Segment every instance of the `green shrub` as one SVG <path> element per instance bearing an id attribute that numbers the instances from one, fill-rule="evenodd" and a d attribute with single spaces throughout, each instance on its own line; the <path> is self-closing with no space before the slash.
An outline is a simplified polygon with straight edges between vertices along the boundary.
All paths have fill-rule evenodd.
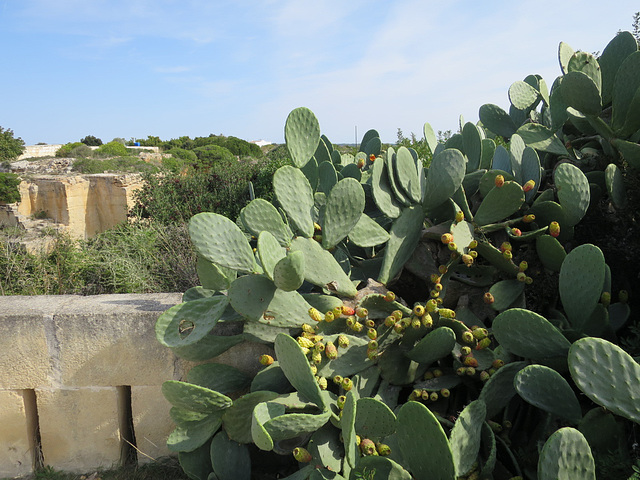
<path id="1" fill-rule="evenodd" d="M 93 154 L 93 150 L 86 145 L 79 145 L 81 146 L 74 147 L 68 154 L 69 157 L 76 158 L 84 158 L 91 157 Z"/>
<path id="2" fill-rule="evenodd" d="M 179 173 L 187 166 L 194 166 L 197 162 L 197 155 L 192 151 L 179 148 L 174 148 L 162 153 L 172 155 L 169 158 L 163 157 L 162 162 L 162 166 L 166 169 L 174 173 Z"/>
<path id="3" fill-rule="evenodd" d="M 22 154 L 24 150 L 24 141 L 19 137 L 14 137 L 14 132 L 10 129 L 5 129 L 0 126 L 0 161 L 12 161 Z"/>
<path id="4" fill-rule="evenodd" d="M 128 150 L 124 144 L 118 141 L 114 140 L 106 144 L 100 146 L 96 151 L 96 155 L 107 156 L 125 156 L 129 154 Z"/>
<path id="5" fill-rule="evenodd" d="M 68 143 L 59 148 L 56 152 L 55 156 L 58 157 L 70 157 L 73 150 L 78 147 L 85 147 L 86 145 L 81 142 L 71 142 L 73 143 Z"/>
<path id="6" fill-rule="evenodd" d="M 21 181 L 17 175 L 10 173 L 0 173 L 0 203 L 14 203 L 20 201 L 20 193 L 18 187 L 20 185 Z"/>
<path id="7" fill-rule="evenodd" d="M 88 135 L 79 141 L 88 146 L 101 146 L 103 143 L 101 139 L 91 135 Z"/>
<path id="8" fill-rule="evenodd" d="M 124 156 L 104 159 L 96 158 L 82 158 L 75 161 L 73 165 L 73 170 L 83 174 L 93 174 L 109 172 L 120 173 L 157 172 L 158 167 L 150 163 L 146 162 L 135 156 Z"/>
<path id="9" fill-rule="evenodd" d="M 193 151 L 196 155 L 198 159 L 198 163 L 196 164 L 196 168 L 201 168 L 205 169 L 213 167 L 215 164 L 225 162 L 235 161 L 234 155 L 228 150 L 226 148 L 215 145 L 206 145 L 194 149 Z"/>

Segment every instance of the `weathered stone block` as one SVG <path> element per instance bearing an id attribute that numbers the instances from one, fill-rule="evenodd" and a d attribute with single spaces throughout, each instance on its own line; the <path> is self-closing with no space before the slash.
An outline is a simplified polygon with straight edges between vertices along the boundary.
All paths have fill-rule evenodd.
<path id="1" fill-rule="evenodd" d="M 0 389 L 30 389 L 46 384 L 50 368 L 50 364 L 44 323 L 42 317 L 32 316 L 28 314 L 6 313 L 2 316 L 0 323 L 0 371 Z"/>
<path id="2" fill-rule="evenodd" d="M 169 415 L 171 406 L 162 394 L 160 386 L 150 386 L 146 387 L 131 387 L 131 404 L 132 416 L 138 452 L 138 460 L 139 464 L 147 463 L 160 457 L 177 454 L 167 449 L 166 442 L 168 437 L 175 427 Z"/>
<path id="3" fill-rule="evenodd" d="M 31 474 L 33 466 L 33 453 L 31 449 L 30 438 L 28 430 L 29 423 L 26 416 L 23 396 L 24 392 L 20 391 L 0 390 L 0 478 L 10 477 Z"/>

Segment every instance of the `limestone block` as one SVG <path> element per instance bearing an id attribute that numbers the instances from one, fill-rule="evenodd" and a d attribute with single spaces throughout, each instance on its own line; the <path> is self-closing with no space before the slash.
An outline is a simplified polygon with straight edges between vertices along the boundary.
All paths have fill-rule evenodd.
<path id="1" fill-rule="evenodd" d="M 33 453 L 31 449 L 30 437 L 28 431 L 23 395 L 21 391 L 0 390 L 0 478 L 11 477 L 30 474 L 33 468 Z"/>
<path id="2" fill-rule="evenodd" d="M 32 316 L 27 313 L 13 313 L 5 312 L 0 319 L 0 370 L 0 389 L 31 389 L 45 384 L 50 367 L 47 342 L 42 316 Z"/>
<path id="3" fill-rule="evenodd" d="M 150 462 L 161 457 L 176 454 L 168 449 L 166 445 L 167 438 L 175 427 L 169 415 L 171 406 L 162 394 L 160 386 L 150 386 L 146 387 L 131 387 L 131 409 L 138 454 L 138 462 L 141 464 Z"/>
<path id="4" fill-rule="evenodd" d="M 164 381 L 174 379 L 174 364 L 176 360 L 172 352 L 158 343 L 155 334 L 155 322 L 160 314 L 180 301 L 180 294 L 137 295 L 127 294 L 89 297 L 78 297 L 54 318 L 57 339 L 59 344 L 60 383 L 67 386 L 140 386 L 161 385 Z"/>
<path id="5" fill-rule="evenodd" d="M 108 468 L 120 462 L 121 446 L 119 425 L 117 393 L 116 388 L 49 389 L 36 389 L 42 450 L 45 465 L 49 465 L 58 470 L 80 473 L 101 468 Z"/>

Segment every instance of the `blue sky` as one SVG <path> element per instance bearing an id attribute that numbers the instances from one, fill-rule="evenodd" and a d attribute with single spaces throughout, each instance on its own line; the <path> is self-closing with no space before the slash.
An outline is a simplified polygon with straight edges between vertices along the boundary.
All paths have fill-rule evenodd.
<path id="1" fill-rule="evenodd" d="M 151 134 L 167 139 L 183 136 L 232 135 L 249 140 L 263 139 L 281 143 L 286 116 L 294 107 L 305 106 L 314 110 L 323 131 L 333 143 L 353 142 L 356 126 L 360 138 L 369 128 L 377 128 L 384 142 L 395 142 L 398 128 L 421 135 L 423 123 L 429 121 L 436 130 L 456 129 L 459 115 L 476 122 L 479 105 L 489 102 L 508 107 L 508 85 L 534 72 L 543 76 L 550 87 L 558 73 L 557 48 L 561 40 L 583 51 L 601 51 L 618 30 L 631 30 L 633 12 L 640 10 L 637 0 L 608 2 L 600 0 L 519 2 L 515 1 L 439 1 L 417 0 L 378 1 L 290 0 L 223 1 L 211 0 L 0 0 L 0 40 L 2 47 L 0 126 L 10 128 L 28 144 L 78 141 L 87 134 L 109 141 L 115 137 L 144 138 Z"/>

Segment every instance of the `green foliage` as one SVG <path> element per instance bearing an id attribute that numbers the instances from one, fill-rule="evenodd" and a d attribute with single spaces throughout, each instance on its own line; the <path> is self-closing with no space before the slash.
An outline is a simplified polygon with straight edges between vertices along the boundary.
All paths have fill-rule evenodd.
<path id="1" fill-rule="evenodd" d="M 73 171 L 85 174 L 93 174 L 109 172 L 120 173 L 128 173 L 145 172 L 154 173 L 158 171 L 158 167 L 135 156 L 119 156 L 119 157 L 100 159 L 102 158 L 80 158 L 75 161 L 73 165 Z"/>
<path id="2" fill-rule="evenodd" d="M 211 144 L 198 147 L 193 150 L 199 161 L 193 166 L 196 168 L 205 170 L 210 169 L 218 164 L 229 164 L 235 160 L 234 155 L 228 150 L 226 148 Z"/>
<path id="3" fill-rule="evenodd" d="M 543 79 L 534 74 L 510 86 L 510 111 L 491 104 L 480 106 L 478 125 L 461 120 L 460 131 L 440 145 L 430 124 L 425 124 L 424 148 L 434 152 L 427 172 L 417 152 L 403 145 L 383 151 L 376 130 L 367 131 L 355 156 L 336 151 L 309 108 L 297 108 L 286 118 L 285 137 L 293 162 L 278 169 L 273 176 L 274 200 L 254 199 L 234 220 L 215 213 L 199 213 L 191 219 L 188 230 L 199 256 L 202 287 L 186 292 L 183 303 L 164 313 L 155 325 L 159 341 L 186 358 L 208 359 L 226 350 L 231 344 L 210 332 L 216 322 L 242 317 L 245 338 L 273 345 L 277 362 L 258 374 L 260 390 L 222 405 L 224 392 L 168 383 L 168 399 L 176 406 L 203 415 L 186 435 L 184 421 L 177 419 L 176 435 L 191 448 L 221 434 L 203 429 L 212 424 L 226 432 L 244 430 L 243 442 L 254 443 L 259 449 L 311 460 L 311 467 L 302 465 L 295 478 L 307 479 L 331 471 L 354 479 L 372 465 L 387 478 L 512 478 L 593 478 L 604 458 L 600 444 L 617 447 L 622 458 L 632 459 L 629 447 L 616 439 L 618 432 L 632 432 L 640 411 L 637 361 L 612 341 L 631 315 L 624 295 L 614 304 L 610 294 L 619 269 L 598 246 L 583 241 L 582 225 L 601 211 L 613 212 L 635 233 L 638 227 L 626 220 L 625 179 L 640 167 L 640 118 L 633 107 L 640 97 L 638 44 L 624 31 L 609 44 L 599 59 L 561 44 L 560 57 L 562 73 L 550 93 Z M 211 469 L 209 457 L 183 452 L 183 466 L 206 477 Z M 196 327 L 192 338 L 181 334 L 177 311 L 185 311 Z M 603 406 L 615 428 L 591 425 Z M 252 423 L 225 412 L 243 406 Z M 230 465 L 244 457 L 239 448 Z M 390 451 L 388 459 L 368 460 Z M 213 423 L 222 407 L 222 423 Z M 401 289 L 390 295 L 387 286 Z"/>
<path id="4" fill-rule="evenodd" d="M 0 203 L 14 203 L 20 201 L 20 193 L 18 187 L 21 181 L 16 174 L 8 173 L 0 173 Z"/>
<path id="5" fill-rule="evenodd" d="M 101 145 L 96 151 L 96 155 L 101 156 L 125 156 L 129 154 L 128 150 L 124 144 L 116 140 L 114 140 L 106 144 Z"/>
<path id="6" fill-rule="evenodd" d="M 81 139 L 80 142 L 88 146 L 101 146 L 103 143 L 101 139 L 96 137 L 92 135 L 88 135 Z"/>
<path id="7" fill-rule="evenodd" d="M 79 147 L 81 148 L 80 152 L 87 151 L 83 147 L 87 146 L 81 142 L 71 142 L 73 143 L 68 143 L 60 147 L 56 152 L 56 157 L 64 157 L 62 158 L 70 157 L 73 150 Z"/>
<path id="8" fill-rule="evenodd" d="M 0 126 L 0 162 L 14 160 L 21 155 L 24 149 L 24 141 L 19 137 L 14 137 L 14 132 L 10 129 L 5 129 Z"/>

